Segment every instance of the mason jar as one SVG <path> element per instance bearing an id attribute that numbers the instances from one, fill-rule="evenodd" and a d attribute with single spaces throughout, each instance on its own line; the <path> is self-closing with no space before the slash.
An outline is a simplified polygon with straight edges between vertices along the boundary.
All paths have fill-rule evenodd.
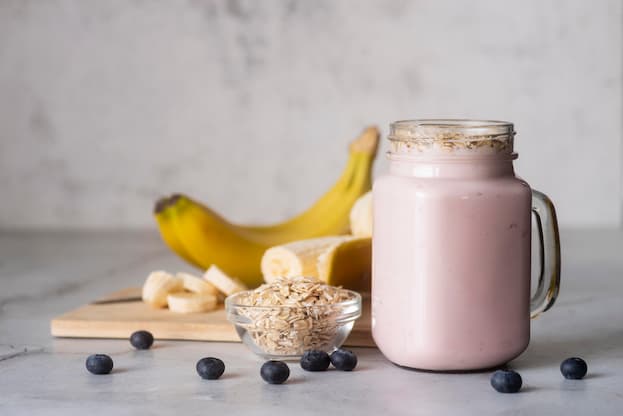
<path id="1" fill-rule="evenodd" d="M 439 371 L 475 370 L 497 366 L 515 358 L 525 350 L 530 340 L 530 318 L 552 307 L 558 292 L 560 277 L 560 248 L 555 209 L 548 197 L 532 188 L 514 173 L 513 161 L 518 157 L 513 148 L 515 132 L 512 123 L 499 121 L 463 120 L 409 120 L 396 122 L 390 125 L 389 172 L 375 181 L 373 191 L 373 213 L 372 330 L 376 345 L 391 362 L 411 368 Z M 532 214 L 539 234 L 540 272 L 532 300 L 530 295 Z"/>

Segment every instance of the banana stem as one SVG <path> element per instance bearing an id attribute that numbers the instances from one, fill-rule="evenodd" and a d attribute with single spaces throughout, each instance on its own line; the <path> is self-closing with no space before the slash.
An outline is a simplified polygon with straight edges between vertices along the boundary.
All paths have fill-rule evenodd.
<path id="1" fill-rule="evenodd" d="M 350 153 L 364 153 L 376 156 L 380 134 L 379 129 L 375 126 L 370 126 L 365 129 L 360 135 L 360 136 L 350 143 L 349 148 Z"/>
<path id="2" fill-rule="evenodd" d="M 176 204 L 179 199 L 184 196 L 180 194 L 174 194 L 167 197 L 163 197 L 157 200 L 154 206 L 154 214 L 160 214 L 168 208 Z"/>

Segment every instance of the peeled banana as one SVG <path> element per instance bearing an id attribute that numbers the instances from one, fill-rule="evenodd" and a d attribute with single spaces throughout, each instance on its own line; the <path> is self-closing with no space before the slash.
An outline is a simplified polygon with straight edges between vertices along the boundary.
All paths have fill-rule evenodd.
<path id="1" fill-rule="evenodd" d="M 369 290 L 369 279 L 371 267 L 371 239 L 351 236 L 334 236 L 298 241 L 273 247 L 266 251 L 262 259 L 262 271 L 265 281 L 269 283 L 280 277 L 289 277 L 304 276 L 316 278 L 328 284 L 358 290 Z"/>
<path id="2" fill-rule="evenodd" d="M 372 221 L 373 217 L 372 212 L 372 192 L 368 192 L 357 199 L 350 212 L 350 220 L 351 232 L 354 236 L 363 237 L 372 237 Z"/>
<path id="3" fill-rule="evenodd" d="M 228 274 L 240 278 L 246 286 L 255 287 L 262 283 L 262 277 L 260 265 L 263 254 L 268 248 L 293 241 L 348 233 L 350 226 L 350 211 L 356 200 L 371 189 L 371 168 L 377 151 L 379 132 L 377 128 L 371 126 L 350 144 L 348 162 L 341 176 L 331 189 L 306 211 L 283 223 L 267 226 L 244 226 L 231 223 L 209 208 L 183 195 L 176 195 L 158 201 L 155 208 L 155 216 L 163 239 L 168 246 L 181 257 L 204 270 L 215 264 Z"/>
<path id="4" fill-rule="evenodd" d="M 269 248 L 263 255 L 261 263 L 261 268 L 265 283 L 270 283 L 281 277 L 294 277 L 299 276 L 314 277 L 319 278 L 318 265 L 318 258 L 324 253 L 343 242 L 347 241 L 353 237 L 345 235 L 343 236 L 334 236 L 312 239 L 295 241 L 290 243 Z"/>

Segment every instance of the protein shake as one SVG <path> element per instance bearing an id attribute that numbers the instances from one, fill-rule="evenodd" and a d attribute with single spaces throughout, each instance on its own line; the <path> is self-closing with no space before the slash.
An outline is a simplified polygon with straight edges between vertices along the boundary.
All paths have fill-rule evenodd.
<path id="1" fill-rule="evenodd" d="M 373 249 L 372 312 L 373 336 L 379 348 L 388 359 L 401 366 L 438 371 L 479 369 L 499 365 L 519 355 L 528 345 L 530 334 L 531 217 L 532 193 L 528 184 L 513 174 L 513 127 L 511 123 L 450 120 L 394 122 L 391 133 L 390 172 L 375 182 L 373 195 L 374 213 Z"/>

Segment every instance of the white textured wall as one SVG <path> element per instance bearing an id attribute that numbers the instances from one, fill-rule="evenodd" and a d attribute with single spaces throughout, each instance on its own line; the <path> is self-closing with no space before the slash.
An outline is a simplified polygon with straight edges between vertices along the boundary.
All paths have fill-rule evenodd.
<path id="1" fill-rule="evenodd" d="M 236 221 L 277 221 L 303 208 L 328 187 L 344 164 L 346 143 L 366 124 L 377 123 L 385 130 L 391 120 L 419 117 L 469 117 L 507 119 L 517 123 L 518 172 L 535 187 L 549 193 L 557 204 L 562 224 L 574 226 L 616 226 L 621 223 L 622 179 L 622 7 L 620 1 L 518 1 L 170 1 L 47 1 L 0 0 L 0 227 L 91 227 L 150 226 L 152 201 L 161 194 L 182 190 L 198 197 Z"/>

